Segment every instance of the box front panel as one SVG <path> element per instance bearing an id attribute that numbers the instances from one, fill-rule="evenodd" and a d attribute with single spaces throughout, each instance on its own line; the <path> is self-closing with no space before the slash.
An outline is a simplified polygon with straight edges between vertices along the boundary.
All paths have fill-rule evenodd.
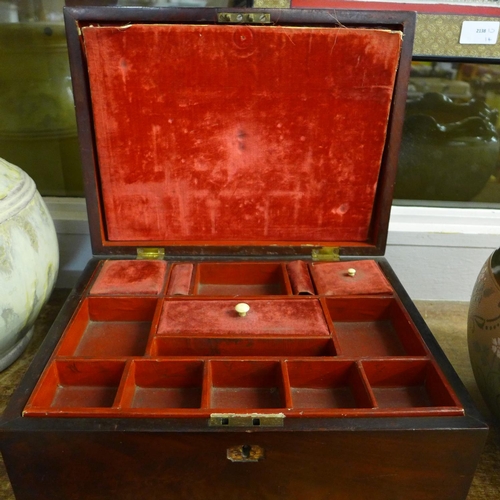
<path id="1" fill-rule="evenodd" d="M 14 436 L 3 448 L 8 451 L 6 463 L 18 500 L 52 500 L 59 497 L 68 500 L 146 499 L 151 500 L 225 500 L 229 499 L 302 500 L 364 500 L 368 498 L 376 500 L 400 499 L 411 500 L 465 500 L 483 438 L 475 431 L 422 431 L 410 430 L 369 432 L 348 430 L 325 432 L 181 432 L 118 432 L 33 433 Z M 249 459 L 239 460 L 237 450 L 248 449 Z"/>

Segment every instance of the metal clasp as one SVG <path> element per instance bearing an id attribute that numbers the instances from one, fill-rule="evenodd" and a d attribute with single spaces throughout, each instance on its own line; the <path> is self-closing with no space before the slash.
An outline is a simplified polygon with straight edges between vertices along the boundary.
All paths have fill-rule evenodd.
<path id="1" fill-rule="evenodd" d="M 283 427 L 285 415 L 283 413 L 271 414 L 260 414 L 256 413 L 246 414 L 228 414 L 214 413 L 210 415 L 209 426 L 214 427 Z"/>
<path id="2" fill-rule="evenodd" d="M 218 13 L 218 23 L 243 24 L 270 24 L 271 22 L 270 14 L 264 13 L 255 12 L 253 13 Z"/>

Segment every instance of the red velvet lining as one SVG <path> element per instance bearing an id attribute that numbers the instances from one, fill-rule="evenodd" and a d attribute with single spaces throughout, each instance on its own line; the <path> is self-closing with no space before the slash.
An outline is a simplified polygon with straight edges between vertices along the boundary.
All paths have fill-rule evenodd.
<path id="1" fill-rule="evenodd" d="M 131 295 L 152 294 L 157 295 L 162 291 L 167 267 L 167 263 L 163 261 L 121 260 L 114 261 L 110 260 L 105 262 L 99 274 L 90 291 L 90 295 Z"/>
<path id="2" fill-rule="evenodd" d="M 306 262 L 299 260 L 290 262 L 286 265 L 293 293 L 297 295 L 301 294 L 304 295 L 314 295 L 314 289 Z"/>
<path id="3" fill-rule="evenodd" d="M 204 336 L 225 335 L 229 336 L 256 335 L 278 335 L 282 336 L 291 335 L 330 335 L 320 304 L 318 300 L 303 300 L 299 299 L 277 300 L 244 300 L 250 306 L 250 310 L 245 317 L 240 317 L 234 307 L 240 302 L 236 300 L 168 300 L 164 302 L 157 332 L 158 335 Z"/>
<path id="4" fill-rule="evenodd" d="M 192 277 L 194 269 L 194 264 L 190 263 L 185 263 L 181 264 L 175 264 L 172 269 L 171 273 L 168 287 L 167 292 L 168 295 L 189 295 L 191 289 L 191 285 Z"/>
<path id="5" fill-rule="evenodd" d="M 375 261 L 371 260 L 364 260 L 362 261 L 352 261 L 329 263 L 314 263 L 312 266 L 312 273 L 318 294 L 337 296 L 378 294 L 388 294 L 394 291 Z M 349 269 L 355 269 L 355 275 L 351 277 L 348 273 Z"/>
<path id="6" fill-rule="evenodd" d="M 124 27 L 85 27 L 83 33 L 89 70 L 107 238 L 112 241 L 221 242 L 253 241 L 257 244 L 274 241 L 320 242 L 333 241 L 368 241 L 372 213 L 401 43 L 401 33 L 375 29 L 319 28 L 267 26 L 136 25 Z"/>

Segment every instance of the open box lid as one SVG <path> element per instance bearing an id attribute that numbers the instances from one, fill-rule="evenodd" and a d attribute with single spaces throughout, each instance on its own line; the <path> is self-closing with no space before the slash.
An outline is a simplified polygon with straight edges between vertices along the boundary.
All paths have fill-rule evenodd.
<path id="1" fill-rule="evenodd" d="M 141 248 L 158 247 L 169 255 L 265 256 L 327 254 L 382 255 L 385 248 L 410 65 L 415 17 L 413 13 L 383 12 L 217 9 L 94 8 L 66 8 L 65 15 L 94 254 L 134 254 Z"/>

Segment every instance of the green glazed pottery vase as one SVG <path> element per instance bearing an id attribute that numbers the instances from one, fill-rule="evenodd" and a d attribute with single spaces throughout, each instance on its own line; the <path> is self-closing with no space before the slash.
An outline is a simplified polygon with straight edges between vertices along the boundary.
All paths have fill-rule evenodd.
<path id="1" fill-rule="evenodd" d="M 469 354 L 475 378 L 482 395 L 493 413 L 500 419 L 500 249 L 497 249 L 488 259 L 482 268 L 477 279 L 471 298 L 468 317 L 468 340 Z"/>

